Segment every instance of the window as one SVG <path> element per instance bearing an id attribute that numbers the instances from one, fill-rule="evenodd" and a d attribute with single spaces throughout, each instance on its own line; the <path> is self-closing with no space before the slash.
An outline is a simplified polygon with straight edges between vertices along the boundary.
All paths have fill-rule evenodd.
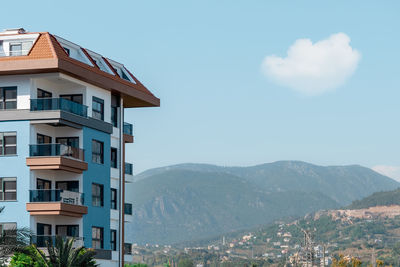
<path id="1" fill-rule="evenodd" d="M 79 237 L 79 225 L 56 225 L 56 235 L 59 236 L 75 237 Z"/>
<path id="2" fill-rule="evenodd" d="M 99 164 L 103 164 L 104 162 L 104 146 L 103 142 L 98 141 L 96 140 L 92 140 L 92 161 Z"/>
<path id="3" fill-rule="evenodd" d="M 17 190 L 16 178 L 14 177 L 12 178 L 0 178 L 0 201 L 16 201 L 17 199 Z"/>
<path id="4" fill-rule="evenodd" d="M 130 81 L 129 77 L 125 74 L 125 72 L 121 70 L 122 76 L 122 78 L 128 81 Z"/>
<path id="5" fill-rule="evenodd" d="M 37 134 L 37 144 L 51 144 L 52 142 L 52 137 L 40 134 Z"/>
<path id="6" fill-rule="evenodd" d="M 117 249 L 117 231 L 115 230 L 111 230 L 110 242 L 111 244 L 111 250 L 116 251 Z"/>
<path id="7" fill-rule="evenodd" d="M 17 223 L 0 223 L 0 236 L 1 236 L 7 233 L 7 232 L 11 232 L 11 235 L 17 228 Z"/>
<path id="8" fill-rule="evenodd" d="M 17 107 L 17 87 L 0 87 L 0 110 L 5 109 L 16 109 Z"/>
<path id="9" fill-rule="evenodd" d="M 92 186 L 92 204 L 93 206 L 102 207 L 104 206 L 104 199 L 103 197 L 104 193 L 104 189 L 103 185 L 93 183 Z"/>
<path id="10" fill-rule="evenodd" d="M 104 241 L 103 232 L 103 228 L 99 227 L 92 227 L 92 248 L 97 249 L 103 249 L 104 247 Z"/>
<path id="11" fill-rule="evenodd" d="M 69 57 L 70 53 L 70 49 L 69 49 L 65 47 L 63 47 L 63 48 L 68 55 Z"/>
<path id="12" fill-rule="evenodd" d="M 56 139 L 56 143 L 61 144 L 72 147 L 77 148 L 79 148 L 79 137 L 57 137 Z"/>
<path id="13" fill-rule="evenodd" d="M 16 132 L 0 132 L 0 155 L 16 155 L 17 151 L 17 147 L 16 142 L 17 141 Z"/>
<path id="14" fill-rule="evenodd" d="M 112 95 L 111 102 L 111 123 L 112 123 L 114 127 L 118 127 L 118 108 L 120 105 L 119 96 L 115 95 Z"/>
<path id="15" fill-rule="evenodd" d="M 92 117 L 96 119 L 103 120 L 104 120 L 104 100 L 101 99 L 93 96 L 92 101 Z"/>
<path id="16" fill-rule="evenodd" d="M 117 189 L 113 189 L 112 187 L 111 192 L 111 209 L 117 209 Z"/>
<path id="17" fill-rule="evenodd" d="M 81 104 L 83 104 L 83 95 L 81 94 L 66 94 L 64 95 L 60 95 L 60 98 L 69 100 L 76 103 Z"/>
<path id="18" fill-rule="evenodd" d="M 21 56 L 22 54 L 22 43 L 13 43 L 15 44 L 10 44 L 10 56 Z"/>
<path id="19" fill-rule="evenodd" d="M 132 215 L 132 204 L 130 203 L 125 203 L 124 206 L 124 214 L 128 215 Z"/>
<path id="20" fill-rule="evenodd" d="M 112 147 L 111 150 L 111 166 L 112 168 L 116 168 L 118 167 L 117 164 L 117 160 L 118 156 L 117 149 Z"/>
<path id="21" fill-rule="evenodd" d="M 128 255 L 132 254 L 132 244 L 126 243 L 124 243 L 124 254 L 128 254 Z"/>
<path id="22" fill-rule="evenodd" d="M 37 98 L 50 98 L 52 97 L 52 93 L 38 88 L 37 91 Z"/>
<path id="23" fill-rule="evenodd" d="M 56 189 L 63 190 L 71 191 L 74 192 L 79 192 L 79 181 L 57 181 L 56 184 Z"/>

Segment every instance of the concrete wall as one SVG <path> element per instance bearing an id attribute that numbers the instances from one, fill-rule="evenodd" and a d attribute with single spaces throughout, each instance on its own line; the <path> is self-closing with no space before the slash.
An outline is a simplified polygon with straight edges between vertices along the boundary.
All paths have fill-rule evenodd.
<path id="1" fill-rule="evenodd" d="M 30 201 L 29 200 L 30 171 L 26 164 L 26 158 L 29 154 L 29 121 L 20 121 L 16 122 L 4 122 L 0 123 L 0 132 L 17 131 L 17 156 L 0 156 L 0 177 L 17 177 L 17 201 L 0 201 L 0 207 L 5 206 L 4 210 L 0 214 L 0 222 L 17 222 L 17 227 L 30 227 L 29 214 L 26 210 L 25 204 Z"/>

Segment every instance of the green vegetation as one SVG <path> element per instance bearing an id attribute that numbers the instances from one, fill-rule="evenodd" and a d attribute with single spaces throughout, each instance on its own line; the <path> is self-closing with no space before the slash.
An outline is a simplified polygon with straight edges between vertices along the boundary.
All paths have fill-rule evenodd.
<path id="1" fill-rule="evenodd" d="M 354 200 L 364 197 L 378 190 L 391 190 L 398 187 L 399 183 L 362 166 L 330 167 L 322 167 L 302 162 L 285 161 L 245 168 L 225 167 L 196 164 L 186 164 L 150 170 L 137 176 L 134 188 L 135 204 L 135 216 L 131 230 L 134 240 L 140 244 L 150 243 L 155 244 L 170 244 L 210 237 L 243 229 L 247 229 L 266 224 L 285 217 L 294 217 L 303 216 L 308 213 L 322 209 L 330 209 L 350 204 Z"/>
<path id="2" fill-rule="evenodd" d="M 36 246 L 32 245 L 22 249 L 20 249 L 20 252 L 15 253 L 12 258 L 11 267 L 29 266 L 38 267 L 91 267 L 98 266 L 93 258 L 96 253 L 92 250 L 87 250 L 82 247 L 77 248 L 73 248 L 74 239 L 68 239 L 64 242 L 62 238 L 58 237 L 56 241 L 55 247 L 51 242 L 47 244 L 48 253 L 48 257 L 39 249 Z M 31 265 L 23 265 L 26 261 Z"/>
<path id="3" fill-rule="evenodd" d="M 4 231 L 0 235 L 0 266 L 2 266 L 7 258 L 14 253 L 27 246 L 29 243 L 31 235 L 31 231 L 27 228 L 18 228 L 20 229 L 15 229 Z"/>
<path id="4" fill-rule="evenodd" d="M 377 206 L 385 206 L 396 205 L 400 205 L 400 188 L 392 191 L 383 192 L 379 192 L 372 194 L 372 195 L 360 200 L 353 201 L 353 203 L 346 208 L 349 209 L 360 209 L 372 207 Z"/>
<path id="5" fill-rule="evenodd" d="M 147 264 L 139 263 L 135 263 L 133 264 L 124 264 L 124 267 L 148 267 L 148 266 Z"/>

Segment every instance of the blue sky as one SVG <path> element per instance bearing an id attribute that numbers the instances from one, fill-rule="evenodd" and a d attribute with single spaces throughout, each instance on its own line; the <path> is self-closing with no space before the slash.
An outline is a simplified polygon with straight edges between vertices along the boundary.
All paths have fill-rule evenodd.
<path id="1" fill-rule="evenodd" d="M 135 144 L 129 145 L 128 160 L 134 163 L 136 173 L 153 167 L 186 162 L 194 162 L 244 166 L 280 160 L 301 160 L 323 165 L 360 164 L 369 167 L 380 165 L 382 171 L 392 170 L 392 176 L 400 176 L 400 104 L 400 70 L 398 66 L 400 59 L 400 38 L 398 33 L 400 1 L 143 1 L 70 1 L 61 3 L 38 1 L 2 2 L 2 15 L 0 28 L 23 27 L 30 31 L 49 31 L 125 64 L 151 90 L 161 99 L 161 107 L 127 111 L 127 120 L 135 125 Z M 308 38 L 314 43 L 328 38 L 335 33 L 345 33 L 351 40 L 349 45 L 361 55 L 354 70 L 340 87 L 310 95 L 278 83 L 262 71 L 263 60 L 268 56 L 286 57 L 287 50 L 299 39 Z"/>

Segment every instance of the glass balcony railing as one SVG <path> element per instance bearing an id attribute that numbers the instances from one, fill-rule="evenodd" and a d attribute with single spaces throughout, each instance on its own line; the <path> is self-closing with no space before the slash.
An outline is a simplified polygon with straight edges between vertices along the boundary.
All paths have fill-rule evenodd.
<path id="1" fill-rule="evenodd" d="M 124 214 L 128 215 L 132 215 L 132 210 L 133 212 L 132 206 L 133 205 L 129 203 L 125 203 L 124 206 Z"/>
<path id="2" fill-rule="evenodd" d="M 84 194 L 82 193 L 65 190 L 57 189 L 53 190 L 39 189 L 37 190 L 31 190 L 29 191 L 30 201 L 31 203 L 50 202 L 56 202 L 69 204 L 76 205 L 84 205 Z"/>
<path id="3" fill-rule="evenodd" d="M 132 175 L 133 175 L 133 164 L 129 163 L 126 163 L 125 161 L 125 174 Z"/>
<path id="4" fill-rule="evenodd" d="M 31 237 L 31 244 L 35 244 L 36 246 L 41 248 L 46 247 L 48 243 L 53 245 L 54 246 L 55 246 L 57 238 L 57 236 L 39 235 L 35 235 Z M 77 237 L 63 236 L 59 236 L 61 237 L 63 241 L 65 241 L 72 238 L 74 239 L 73 246 L 75 248 L 84 246 L 83 237 Z"/>
<path id="5" fill-rule="evenodd" d="M 31 144 L 30 147 L 30 157 L 49 156 L 58 156 L 71 157 L 79 160 L 84 161 L 84 150 L 82 149 L 69 146 L 61 144 Z"/>
<path id="6" fill-rule="evenodd" d="M 132 137 L 133 133 L 133 125 L 129 123 L 125 122 L 124 121 L 123 132 L 124 134 L 131 135 Z"/>
<path id="7" fill-rule="evenodd" d="M 33 111 L 43 111 L 56 110 L 60 110 L 75 114 L 83 117 L 87 117 L 87 111 L 88 107 L 84 105 L 71 101 L 67 99 L 59 98 L 40 98 L 38 99 L 31 99 L 31 103 L 30 110 Z"/>

